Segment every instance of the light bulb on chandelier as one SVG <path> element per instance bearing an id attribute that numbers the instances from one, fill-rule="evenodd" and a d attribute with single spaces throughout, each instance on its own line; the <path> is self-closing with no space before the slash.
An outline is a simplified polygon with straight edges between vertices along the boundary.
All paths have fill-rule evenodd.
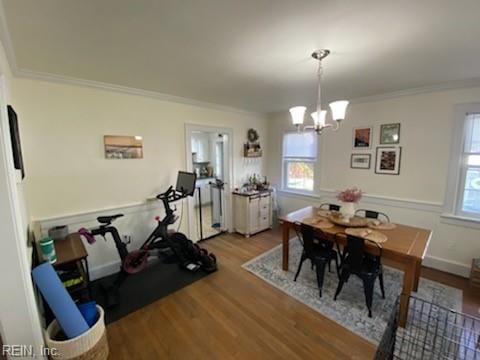
<path id="1" fill-rule="evenodd" d="M 296 106 L 289 109 L 292 118 L 292 122 L 296 127 L 298 131 L 302 131 L 313 130 L 317 132 L 317 134 L 321 134 L 324 129 L 331 128 L 335 131 L 338 130 L 340 122 L 345 119 L 346 110 L 348 106 L 349 102 L 345 100 L 334 101 L 329 104 L 331 112 L 331 116 L 334 123 L 326 123 L 327 110 L 321 110 L 321 79 L 323 71 L 321 60 L 328 56 L 331 51 L 325 49 L 315 51 L 311 56 L 319 61 L 318 74 L 318 83 L 316 111 L 310 114 L 313 120 L 313 125 L 309 125 L 303 126 L 305 112 L 307 108 L 304 106 Z"/>

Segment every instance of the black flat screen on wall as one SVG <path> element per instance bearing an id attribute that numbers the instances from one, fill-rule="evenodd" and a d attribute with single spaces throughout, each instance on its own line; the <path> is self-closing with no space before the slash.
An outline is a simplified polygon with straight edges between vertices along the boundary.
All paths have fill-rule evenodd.
<path id="1" fill-rule="evenodd" d="M 7 108 L 8 112 L 10 132 L 12 147 L 14 163 L 15 169 L 21 170 L 22 176 L 22 180 L 25 176 L 25 172 L 23 162 L 21 147 L 20 137 L 18 123 L 17 115 L 12 106 L 8 104 Z"/>

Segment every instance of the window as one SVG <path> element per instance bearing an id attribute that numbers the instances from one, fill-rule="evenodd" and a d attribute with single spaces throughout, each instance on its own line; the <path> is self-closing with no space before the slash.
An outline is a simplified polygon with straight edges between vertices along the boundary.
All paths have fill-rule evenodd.
<path id="1" fill-rule="evenodd" d="M 283 189 L 312 192 L 314 188 L 314 171 L 317 153 L 317 135 L 313 132 L 294 132 L 284 134 L 283 143 Z"/>
<path id="2" fill-rule="evenodd" d="M 468 226 L 475 222 L 475 226 L 479 226 L 480 220 L 480 104 L 462 104 L 456 106 L 449 167 L 449 172 L 443 217 L 445 221 Z"/>
<path id="3" fill-rule="evenodd" d="M 469 113 L 465 115 L 464 127 L 463 148 L 460 162 L 459 189 L 457 208 L 457 213 L 471 217 L 480 217 L 480 113 Z"/>

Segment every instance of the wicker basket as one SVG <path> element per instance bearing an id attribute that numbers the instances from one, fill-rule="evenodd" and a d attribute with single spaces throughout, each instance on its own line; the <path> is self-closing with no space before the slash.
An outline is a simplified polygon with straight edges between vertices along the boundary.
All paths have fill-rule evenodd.
<path id="1" fill-rule="evenodd" d="M 53 354 L 49 358 L 56 359 L 91 360 L 102 360 L 107 359 L 109 352 L 107 336 L 104 320 L 104 311 L 101 307 L 97 305 L 97 309 L 99 317 L 96 323 L 86 332 L 72 339 L 61 341 L 53 340 L 60 330 L 59 323 L 55 320 L 48 326 L 45 332 L 46 345 Z"/>

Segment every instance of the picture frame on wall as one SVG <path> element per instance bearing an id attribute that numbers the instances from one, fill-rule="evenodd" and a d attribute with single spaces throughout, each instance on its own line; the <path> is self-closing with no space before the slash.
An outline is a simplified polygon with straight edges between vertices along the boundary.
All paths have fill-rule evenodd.
<path id="1" fill-rule="evenodd" d="M 110 135 L 105 135 L 104 139 L 105 159 L 143 159 L 143 138 L 140 136 L 132 136 Z"/>
<path id="2" fill-rule="evenodd" d="M 18 121 L 17 114 L 14 109 L 11 105 L 7 105 L 8 118 L 9 122 L 10 133 L 12 149 L 13 154 L 14 166 L 16 170 L 20 170 L 21 174 L 21 178 L 24 179 L 25 175 L 25 171 L 22 153 L 21 143 L 20 138 L 20 134 Z"/>
<path id="3" fill-rule="evenodd" d="M 400 140 L 400 123 L 393 123 L 389 124 L 383 124 L 381 125 L 380 134 L 380 144 L 382 145 L 386 145 L 399 144 Z"/>
<path id="4" fill-rule="evenodd" d="M 350 167 L 353 169 L 370 169 L 371 158 L 371 154 L 352 154 L 351 156 L 351 160 Z"/>
<path id="5" fill-rule="evenodd" d="M 371 127 L 359 127 L 353 129 L 353 149 L 359 150 L 364 149 L 370 149 L 372 144 L 372 140 L 373 128 Z"/>
<path id="6" fill-rule="evenodd" d="M 376 156 L 375 173 L 379 174 L 398 175 L 400 174 L 401 152 L 401 147 L 389 146 L 391 147 L 377 147 L 376 152 Z"/>

